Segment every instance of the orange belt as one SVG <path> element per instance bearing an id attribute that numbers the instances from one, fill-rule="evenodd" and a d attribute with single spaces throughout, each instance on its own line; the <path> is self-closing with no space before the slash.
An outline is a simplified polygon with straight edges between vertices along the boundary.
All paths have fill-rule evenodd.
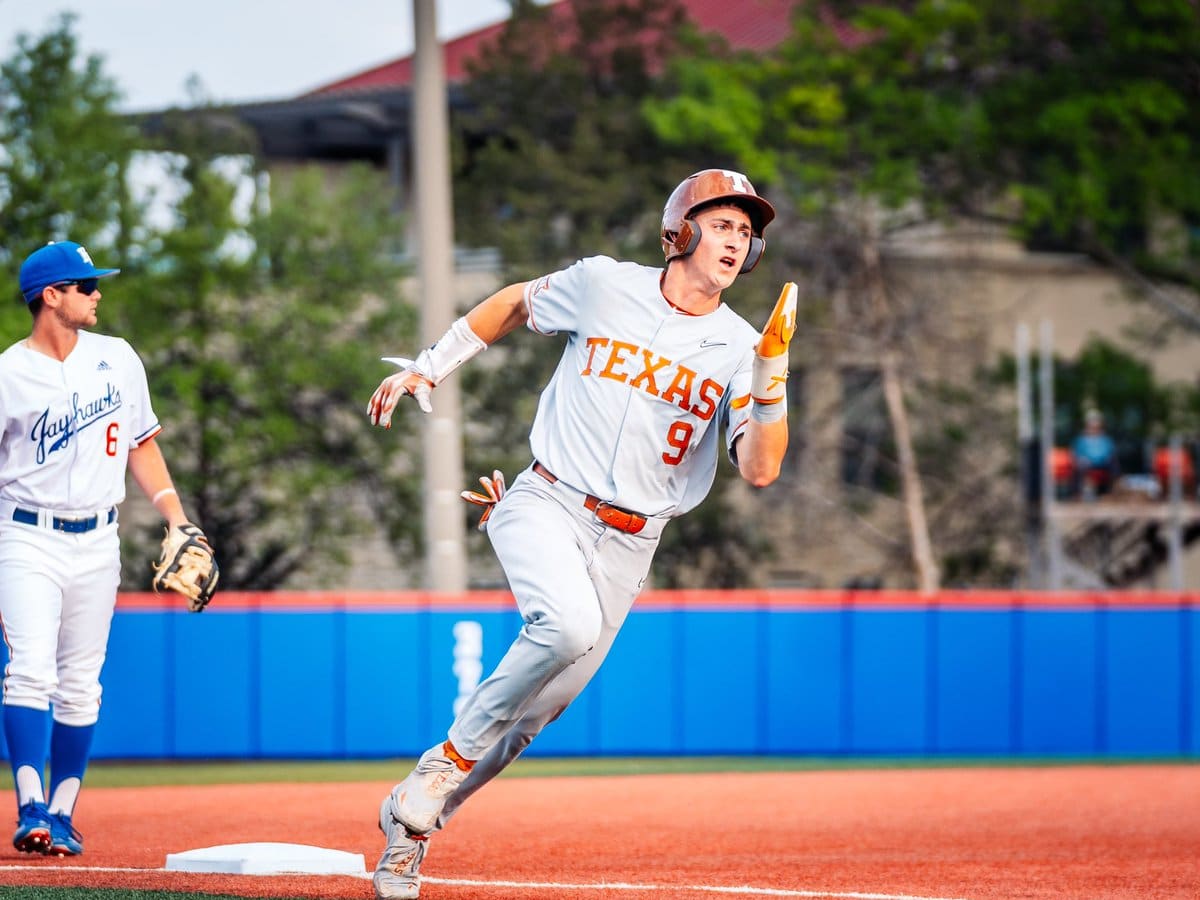
<path id="1" fill-rule="evenodd" d="M 608 526 L 630 534 L 637 534 L 646 526 L 647 518 L 640 514 L 614 506 L 592 495 L 585 495 L 584 507 L 595 514 L 598 520 Z M 535 461 L 532 468 L 538 474 L 552 484 L 558 481 L 558 478 L 539 462 Z"/>

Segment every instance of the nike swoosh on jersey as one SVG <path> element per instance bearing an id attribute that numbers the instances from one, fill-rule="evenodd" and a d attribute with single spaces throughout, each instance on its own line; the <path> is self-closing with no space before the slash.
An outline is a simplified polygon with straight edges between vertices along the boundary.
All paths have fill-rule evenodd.
<path id="1" fill-rule="evenodd" d="M 722 340 L 710 339 L 705 339 L 700 342 L 701 349 L 706 348 L 722 346 L 727 346 L 727 342 Z"/>

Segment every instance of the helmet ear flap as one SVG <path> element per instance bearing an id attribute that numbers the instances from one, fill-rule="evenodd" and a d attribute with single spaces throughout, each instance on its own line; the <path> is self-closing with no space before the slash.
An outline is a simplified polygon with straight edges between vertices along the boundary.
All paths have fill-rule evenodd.
<path id="1" fill-rule="evenodd" d="M 673 251 L 668 258 L 672 258 L 689 255 L 694 252 L 700 242 L 701 232 L 699 226 L 693 219 L 684 218 L 672 240 L 672 247 Z"/>
<path id="2" fill-rule="evenodd" d="M 669 232 L 664 230 L 662 240 L 664 252 L 667 260 L 689 255 L 694 252 L 699 243 L 701 233 L 698 225 L 694 220 L 685 218 L 681 221 L 677 230 Z"/>
<path id="3" fill-rule="evenodd" d="M 745 260 L 743 263 L 739 273 L 742 274 L 749 272 L 757 265 L 761 258 L 765 249 L 765 241 L 762 237 L 754 236 L 750 238 L 750 246 Z"/>

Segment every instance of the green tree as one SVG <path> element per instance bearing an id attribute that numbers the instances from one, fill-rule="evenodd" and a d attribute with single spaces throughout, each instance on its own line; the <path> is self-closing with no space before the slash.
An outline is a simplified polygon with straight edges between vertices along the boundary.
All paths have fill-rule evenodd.
<path id="1" fill-rule="evenodd" d="M 126 323 L 148 363 L 156 405 L 169 430 L 163 435 L 172 469 L 190 508 L 218 548 L 224 587 L 259 591 L 290 584 L 335 584 L 354 544 L 382 525 L 403 550 L 417 540 L 413 518 L 401 513 L 416 506 L 413 470 L 394 459 L 395 435 L 369 428 L 364 404 L 384 371 L 377 347 L 398 346 L 415 331 L 415 313 L 396 296 L 402 269 L 391 252 L 396 228 L 382 174 L 365 168 L 349 171 L 332 187 L 316 167 L 271 181 L 245 157 L 248 173 L 201 152 L 176 155 L 175 175 L 184 189 L 173 224 L 156 237 L 127 308 L 138 312 Z M 145 580 L 145 555 L 160 535 L 152 529 L 128 543 L 126 581 Z M 249 183 L 257 185 L 254 211 L 243 221 L 235 215 L 235 194 Z"/>
<path id="2" fill-rule="evenodd" d="M 1006 223 L 1028 240 L 1087 252 L 1126 271 L 1168 272 L 1195 280 L 1196 247 L 1185 228 L 1197 221 L 1196 118 L 1200 21 L 1188 0 L 1149 4 L 925 0 L 885 5 L 844 0 L 797 10 L 792 35 L 770 54 L 680 62 L 670 72 L 680 88 L 673 99 L 647 101 L 646 110 L 661 139 L 678 146 L 707 146 L 727 154 L 789 203 L 800 227 L 785 262 L 803 270 L 813 304 L 806 313 L 812 330 L 832 325 L 843 347 L 868 342 L 883 383 L 909 521 L 911 555 L 922 587 L 938 584 L 921 519 L 941 544 L 955 536 L 937 525 L 974 479 L 956 484 L 940 479 L 947 439 L 960 431 L 942 425 L 963 415 L 930 399 L 959 396 L 952 386 L 931 383 L 919 361 L 930 345 L 969 349 L 944 329 L 936 296 L 912 296 L 882 251 L 890 235 L 923 222 L 963 216 Z M 1200 324 L 1200 316 L 1143 283 L 1149 295 L 1172 307 L 1184 324 Z M 1154 235 L 1173 222 L 1181 222 L 1183 239 L 1155 242 Z M 820 359 L 802 341 L 797 348 L 805 359 Z"/>
<path id="3" fill-rule="evenodd" d="M 521 0 L 498 38 L 471 67 L 471 80 L 466 88 L 470 112 L 457 120 L 456 227 L 460 238 L 470 244 L 498 247 L 510 270 L 524 274 L 566 264 L 588 253 L 657 257 L 661 205 L 694 158 L 686 152 L 669 152 L 636 112 L 640 103 L 658 90 L 657 71 L 662 61 L 694 41 L 679 0 L 637 0 L 616 4 L 602 0 L 583 0 L 554 7 Z"/>
<path id="4" fill-rule="evenodd" d="M 119 94 L 95 57 L 80 65 L 71 20 L 67 17 L 44 39 L 19 38 L 17 55 L 0 66 L 0 220 L 7 236 L 0 286 L 16 297 L 16 266 L 27 252 L 11 236 L 68 237 L 87 243 L 99 260 L 123 268 L 105 291 L 100 330 L 127 337 L 145 361 L 165 454 L 186 507 L 214 541 L 225 590 L 336 584 L 351 548 L 382 527 L 404 559 L 418 542 L 415 464 L 392 433 L 369 427 L 365 402 L 387 367 L 378 360 L 380 349 L 411 343 L 415 314 L 398 293 L 404 269 L 396 250 L 401 226 L 390 211 L 390 192 L 383 173 L 365 168 L 348 170 L 334 180 L 311 168 L 278 178 L 263 170 L 247 137 L 206 128 L 206 110 L 197 107 L 166 122 L 154 147 L 112 109 Z M 146 590 L 162 532 L 159 523 L 139 529 L 130 521 L 123 530 L 124 588 Z M 173 199 L 164 210 L 134 203 L 129 171 L 135 148 L 165 168 L 160 194 Z M 3 312 L 19 314 L 11 339 L 28 331 L 28 313 L 15 303 Z M 397 429 L 411 425 L 407 409 L 396 418 Z"/>
<path id="5" fill-rule="evenodd" d="M 1031 236 L 1052 239 L 1111 263 L 1118 260 L 1154 273 L 1199 281 L 1200 242 L 1180 232 L 1177 240 L 1155 240 L 1169 222 L 1194 228 L 1200 221 L 1200 175 L 1195 164 L 1200 147 L 1200 85 L 1196 69 L 1200 53 L 1200 18 L 1194 3 L 1178 0 L 1131 4 L 1110 0 L 1088 3 L 1060 1 L 1046 4 L 990 4 L 982 29 L 995 30 L 1010 40 L 986 61 L 1007 66 L 980 91 L 991 127 L 989 159 L 1019 202 L 1020 225 Z"/>
<path id="6" fill-rule="evenodd" d="M 81 59 L 71 16 L 62 16 L 52 31 L 40 37 L 19 34 L 14 55 L 0 64 L 0 235 L 0 298 L 0 332 L 12 340 L 28 331 L 29 319 L 18 291 L 17 270 L 24 257 L 47 241 L 70 239 L 86 244 L 100 260 L 119 252 L 128 235 L 127 226 L 132 210 L 126 179 L 137 132 L 114 111 L 120 93 L 112 80 L 105 75 L 100 57 Z"/>

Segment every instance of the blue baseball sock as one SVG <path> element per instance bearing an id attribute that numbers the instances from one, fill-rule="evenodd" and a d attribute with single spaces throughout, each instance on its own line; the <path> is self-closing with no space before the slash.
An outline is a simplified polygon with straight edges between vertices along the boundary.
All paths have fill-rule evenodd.
<path id="1" fill-rule="evenodd" d="M 84 726 L 71 726 L 55 721 L 52 726 L 50 745 L 50 785 L 49 806 L 52 812 L 72 813 L 88 761 L 95 724 Z"/>
<path id="2" fill-rule="evenodd" d="M 50 711 L 12 705 L 3 705 L 4 731 L 17 794 L 18 806 L 31 800 L 44 801 L 41 781 L 47 754 L 47 728 L 50 717 Z"/>

